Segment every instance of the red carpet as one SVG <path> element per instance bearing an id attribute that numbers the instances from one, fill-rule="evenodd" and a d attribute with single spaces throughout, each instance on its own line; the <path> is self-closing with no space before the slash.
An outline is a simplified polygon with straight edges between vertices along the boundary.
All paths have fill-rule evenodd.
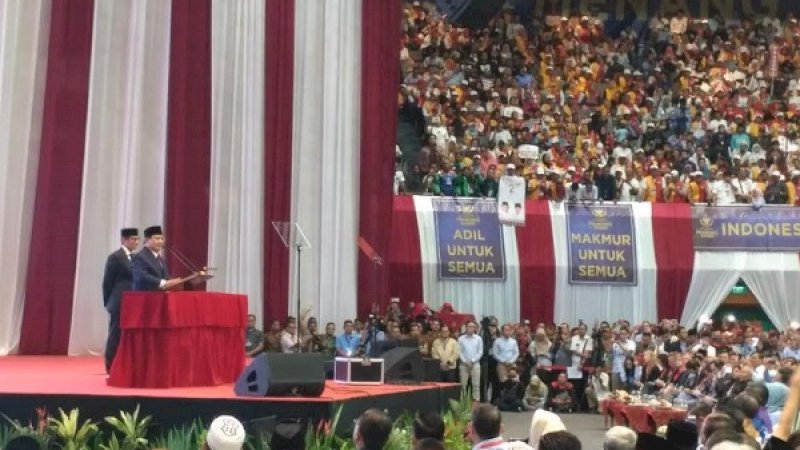
<path id="1" fill-rule="evenodd" d="M 10 356 L 0 358 L 0 394 L 70 395 L 117 397 L 184 398 L 189 399 L 230 399 L 252 401 L 311 402 L 337 402 L 366 397 L 396 394 L 418 391 L 449 385 L 432 383 L 418 386 L 393 385 L 373 386 L 344 386 L 327 380 L 325 390 L 320 398 L 293 397 L 271 398 L 246 398 L 234 396 L 232 384 L 213 387 L 174 388 L 166 389 L 135 389 L 110 387 L 106 385 L 103 361 L 102 357 L 30 356 Z"/>

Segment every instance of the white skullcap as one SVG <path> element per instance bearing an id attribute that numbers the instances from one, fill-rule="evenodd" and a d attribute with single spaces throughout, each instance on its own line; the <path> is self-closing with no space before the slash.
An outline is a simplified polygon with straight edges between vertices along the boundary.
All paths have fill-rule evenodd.
<path id="1" fill-rule="evenodd" d="M 244 427 L 240 421 L 234 417 L 227 415 L 222 415 L 214 419 L 209 427 L 206 439 L 206 443 L 211 450 L 242 450 L 246 435 Z"/>

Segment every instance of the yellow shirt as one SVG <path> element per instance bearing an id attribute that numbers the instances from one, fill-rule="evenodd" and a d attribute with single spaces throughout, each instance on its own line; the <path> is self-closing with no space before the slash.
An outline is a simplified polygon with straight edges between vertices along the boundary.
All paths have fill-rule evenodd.
<path id="1" fill-rule="evenodd" d="M 786 181 L 786 184 L 788 193 L 788 197 L 787 204 L 790 205 L 794 205 L 797 197 L 796 196 L 796 188 L 794 184 L 790 181 Z"/>
<path id="2" fill-rule="evenodd" d="M 700 190 L 699 186 L 695 181 L 691 181 L 688 186 L 688 194 L 690 202 L 695 203 L 700 202 Z"/>
<path id="3" fill-rule="evenodd" d="M 644 197 L 645 201 L 653 203 L 657 202 L 656 191 L 656 181 L 653 177 L 648 175 L 648 176 L 644 178 L 646 191 Z"/>
<path id="4" fill-rule="evenodd" d="M 431 357 L 440 360 L 444 365 L 445 363 L 448 370 L 454 370 L 459 357 L 459 347 L 457 341 L 451 337 L 446 339 L 440 338 L 435 339 L 432 345 L 431 352 Z"/>

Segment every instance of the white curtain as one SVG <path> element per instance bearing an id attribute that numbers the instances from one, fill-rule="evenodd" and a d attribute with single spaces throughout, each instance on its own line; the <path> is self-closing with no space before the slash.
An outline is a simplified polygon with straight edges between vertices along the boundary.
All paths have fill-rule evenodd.
<path id="1" fill-rule="evenodd" d="M 19 342 L 28 260 L 39 153 L 49 32 L 50 0 L 1 0 L 0 5 L 0 255 L 0 271 L 3 275 L 3 281 L 0 285 L 0 356 L 15 351 Z"/>
<path id="2" fill-rule="evenodd" d="M 740 277 L 742 270 L 746 266 L 748 257 L 746 252 L 722 252 L 696 251 L 694 259 L 694 269 L 681 320 L 681 325 L 689 327 L 695 326 L 701 317 L 710 317 L 724 300 Z"/>
<path id="3" fill-rule="evenodd" d="M 286 150 L 286 155 L 293 158 L 292 177 L 292 220 L 299 224 L 313 247 L 302 252 L 300 297 L 303 306 L 309 306 L 322 321 L 340 322 L 356 315 L 357 282 L 358 188 L 360 141 L 361 0 L 304 0 L 295 3 L 294 97 L 293 112 L 293 148 Z M 290 315 L 296 311 L 296 255 L 292 250 L 290 272 Z"/>
<path id="4" fill-rule="evenodd" d="M 101 284 L 105 260 L 109 253 L 120 247 L 119 229 L 126 226 L 145 227 L 163 222 L 164 201 L 168 70 L 171 2 L 163 0 L 138 0 L 134 2 L 95 1 L 91 72 L 78 247 L 76 282 L 69 350 L 70 354 L 100 353 L 104 349 L 108 319 L 102 303 Z"/>
<path id="5" fill-rule="evenodd" d="M 767 315 L 777 328 L 784 330 L 788 329 L 792 321 L 800 322 L 800 258 L 797 253 L 768 253 L 749 253 L 746 269 L 742 271 L 741 277 L 758 300 Z"/>
<path id="6" fill-rule="evenodd" d="M 780 329 L 787 329 L 792 321 L 800 321 L 800 258 L 797 253 L 779 252 L 729 252 L 695 251 L 694 271 L 681 322 L 685 326 L 694 326 L 702 316 L 711 317 L 727 296 L 740 277 L 747 284 L 770 320 Z"/>
<path id="7" fill-rule="evenodd" d="M 587 323 L 592 323 L 596 320 L 610 320 L 625 319 L 635 323 L 647 320 L 652 321 L 657 319 L 656 285 L 657 271 L 653 242 L 652 219 L 652 211 L 650 203 L 632 203 L 636 241 L 635 249 L 637 262 L 637 284 L 633 286 L 578 284 L 569 284 L 569 272 L 568 241 L 566 219 L 566 203 L 550 202 L 550 209 L 556 273 L 554 318 L 556 322 L 565 322 L 575 324 L 580 319 Z"/>
<path id="8" fill-rule="evenodd" d="M 503 226 L 503 243 L 505 255 L 506 278 L 502 281 L 454 280 L 440 280 L 438 274 L 437 240 L 432 197 L 424 196 L 414 196 L 414 203 L 418 221 L 424 301 L 436 311 L 446 302 L 451 303 L 456 311 L 473 313 L 479 321 L 482 316 L 494 315 L 502 322 L 519 322 L 520 282 L 519 258 L 515 230 L 510 226 Z"/>
<path id="9" fill-rule="evenodd" d="M 261 243 L 263 239 L 264 152 L 264 76 L 265 4 L 263 0 L 212 0 L 212 84 L 210 225 L 209 264 L 219 269 L 208 285 L 209 290 L 242 293 L 248 295 L 249 311 L 260 320 L 262 313 L 263 260 Z"/>

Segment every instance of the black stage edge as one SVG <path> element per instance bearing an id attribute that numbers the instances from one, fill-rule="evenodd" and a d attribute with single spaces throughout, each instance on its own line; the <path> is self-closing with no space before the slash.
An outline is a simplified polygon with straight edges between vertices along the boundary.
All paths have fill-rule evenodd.
<path id="1" fill-rule="evenodd" d="M 230 414 L 244 421 L 276 415 L 277 419 L 308 419 L 315 423 L 320 420 L 332 418 L 339 405 L 343 405 L 339 426 L 339 433 L 347 430 L 365 409 L 376 408 L 387 411 L 394 419 L 406 411 L 444 412 L 449 406 L 449 399 L 459 399 L 461 389 L 458 384 L 400 393 L 361 397 L 343 401 L 305 401 L 273 399 L 200 399 L 178 398 L 65 395 L 0 394 L 0 412 L 12 419 L 17 419 L 23 424 L 36 423 L 36 408 L 46 407 L 50 415 L 54 416 L 60 407 L 66 411 L 79 407 L 81 422 L 87 418 L 100 422 L 105 416 L 118 415 L 120 411 L 132 411 L 140 404 L 142 414 L 153 416 L 153 427 L 162 429 L 187 424 L 199 418 L 206 424 L 219 414 Z M 365 387 L 363 391 L 368 392 L 369 387 Z"/>

